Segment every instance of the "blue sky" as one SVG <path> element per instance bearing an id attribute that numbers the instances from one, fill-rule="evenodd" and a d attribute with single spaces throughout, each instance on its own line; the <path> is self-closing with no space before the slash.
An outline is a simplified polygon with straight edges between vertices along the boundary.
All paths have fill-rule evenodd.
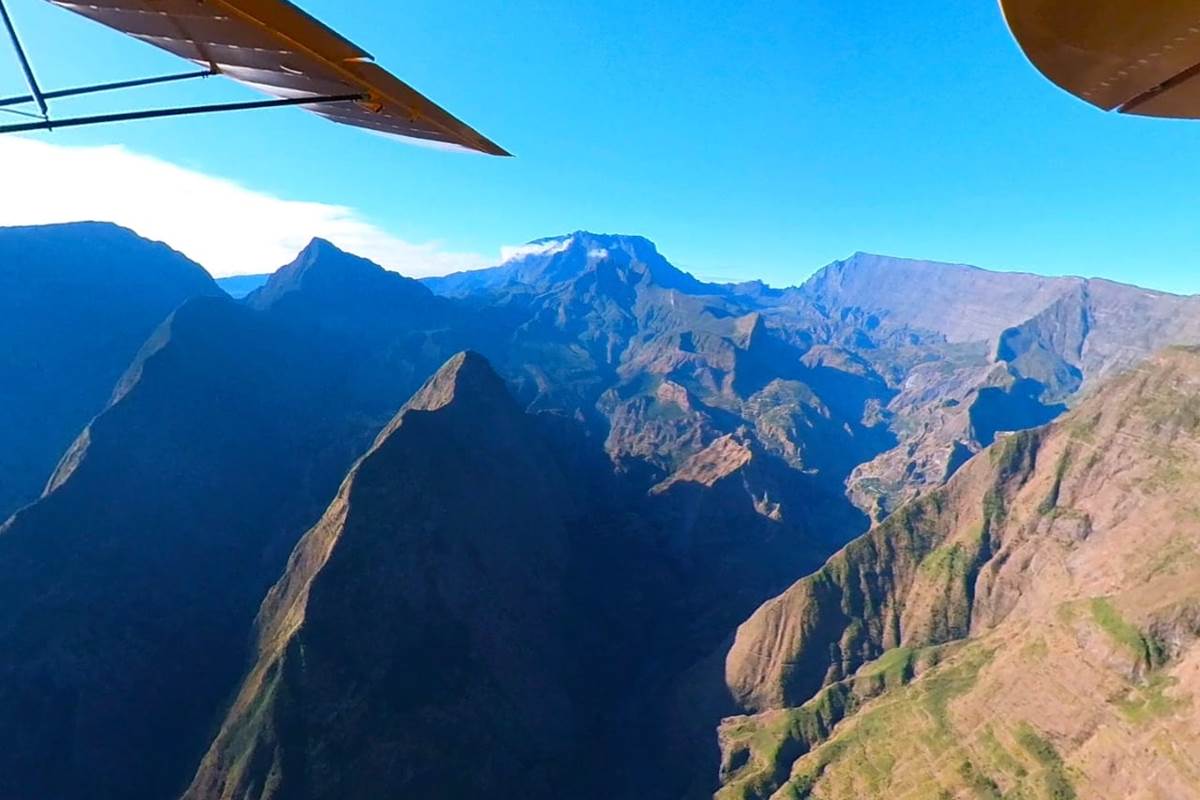
<path id="1" fill-rule="evenodd" d="M 383 3 L 361 0 L 301 0 L 304 7 L 371 51 L 382 64 L 516 154 L 516 159 L 494 159 L 413 148 L 343 128 L 295 110 L 140 123 L 33 137 L 60 147 L 112 145 L 198 173 L 228 179 L 265 197 L 323 203 L 403 243 L 450 255 L 408 271 L 496 262 L 502 246 L 581 228 L 647 235 L 671 260 L 703 277 L 797 283 L 826 262 L 861 250 L 1047 273 L 1097 275 L 1179 292 L 1200 292 L 1200 235 L 1195 198 L 1200 181 L 1200 124 L 1109 116 L 1068 97 L 1039 76 L 1015 47 L 992 0 L 946 3 L 817 1 L 717 3 L 627 0 L 551 2 L 480 0 L 450 6 L 429 0 Z M 37 0 L 10 0 L 45 85 L 59 85 L 178 69 L 176 60 Z M 190 88 L 144 91 L 108 104 L 243 97 L 246 92 L 212 79 Z M 106 190 L 60 170 L 53 186 L 58 196 Z M 0 92 L 22 88 L 14 60 L 1 55 Z M 191 208 L 187 224 L 194 229 L 220 228 L 221 219 Z M 251 225 L 230 238 L 229 249 L 255 234 Z M 91 102 L 75 102 L 58 112 L 93 110 Z"/>

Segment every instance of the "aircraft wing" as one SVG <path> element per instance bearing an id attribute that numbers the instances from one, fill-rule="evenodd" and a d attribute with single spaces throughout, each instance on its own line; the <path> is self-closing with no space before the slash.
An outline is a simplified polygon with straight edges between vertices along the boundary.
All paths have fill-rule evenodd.
<path id="1" fill-rule="evenodd" d="M 314 104 L 301 107 L 341 123 L 416 140 L 504 156 L 510 154 L 376 64 L 366 52 L 286 0 L 48 0 L 55 5 L 84 16 L 278 98 L 314 97 Z M 364 99 L 316 103 L 317 98 L 362 95 Z"/>
<path id="2" fill-rule="evenodd" d="M 1008 25 L 1031 62 L 1049 79 L 1067 91 L 1103 109 L 1153 117 L 1200 118 L 1200 4 L 1186 0 L 1000 0 Z"/>

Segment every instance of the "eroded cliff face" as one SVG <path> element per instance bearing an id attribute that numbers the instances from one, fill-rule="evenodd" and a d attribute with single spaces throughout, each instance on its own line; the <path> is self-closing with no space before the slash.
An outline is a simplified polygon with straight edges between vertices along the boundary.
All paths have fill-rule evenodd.
<path id="1" fill-rule="evenodd" d="M 909 261 L 859 254 L 824 269 L 796 291 L 831 316 L 854 321 L 877 346 L 858 351 L 895 390 L 882 409 L 898 444 L 866 458 L 853 469 L 847 484 L 850 496 L 878 522 L 910 499 L 942 484 L 972 455 L 991 444 L 996 435 L 1045 424 L 1103 383 L 1167 346 L 1200 343 L 1200 300 L 1100 280 L 992 273 L 963 266 Z M 880 348 L 888 331 L 910 337 Z"/>
<path id="2" fill-rule="evenodd" d="M 907 506 L 756 613 L 741 627 L 724 663 L 727 689 L 746 714 L 726 718 L 718 733 L 723 753 L 721 798 L 882 798 L 921 796 L 1156 798 L 1192 796 L 1200 787 L 1200 739 L 1192 699 L 1200 684 L 1200 580 L 1200 510 L 1191 491 L 1200 475 L 1200 353 L 1175 348 L 1130 372 L 1047 428 L 1005 437 L 966 465 L 945 487 Z"/>

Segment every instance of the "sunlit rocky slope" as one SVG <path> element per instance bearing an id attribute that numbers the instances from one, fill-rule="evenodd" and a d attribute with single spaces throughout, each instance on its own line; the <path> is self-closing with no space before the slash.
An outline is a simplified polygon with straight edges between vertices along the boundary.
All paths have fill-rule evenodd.
<path id="1" fill-rule="evenodd" d="M 906 506 L 756 613 L 740 627 L 725 661 L 725 683 L 745 713 L 721 724 L 723 798 L 1187 798 L 1200 794 L 1200 740 L 1195 697 L 1200 688 L 1200 544 L 1200 350 L 1171 349 L 1121 377 L 1048 428 L 1006 436 L 962 469 L 946 486 Z"/>

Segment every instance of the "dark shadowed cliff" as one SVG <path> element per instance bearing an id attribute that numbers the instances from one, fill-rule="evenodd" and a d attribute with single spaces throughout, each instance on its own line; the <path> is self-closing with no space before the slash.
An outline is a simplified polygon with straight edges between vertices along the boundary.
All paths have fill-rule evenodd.
<path id="1" fill-rule="evenodd" d="M 64 457 L 44 497 L 12 518 L 0 534 L 0 736 L 12 744 L 0 753 L 0 796 L 161 798 L 182 791 L 243 668 L 254 613 L 300 535 L 319 517 L 348 468 L 411 393 L 442 360 L 424 305 L 406 314 L 413 293 L 428 294 L 419 284 L 360 265 L 318 243 L 301 255 L 309 279 L 318 279 L 322 294 L 310 303 L 303 284 L 256 310 L 225 298 L 199 298 L 186 303 L 162 324 L 122 379 L 110 403 L 80 435 Z"/>
<path id="2" fill-rule="evenodd" d="M 452 358 L 408 403 L 346 479 L 336 499 L 294 552 L 283 578 L 269 594 L 258 617 L 258 658 L 187 797 L 204 798 L 554 797 L 569 778 L 577 721 L 566 691 L 568 619 L 563 604 L 568 522 L 574 516 L 565 482 L 533 423 L 514 403 L 504 385 L 482 358 L 469 352 Z"/>
<path id="3" fill-rule="evenodd" d="M 0 396 L 0 521 L 39 495 L 60 456 L 89 419 L 104 408 L 115 383 L 153 330 L 186 298 L 221 293 L 201 267 L 164 245 L 141 239 L 131 231 L 101 222 L 17 228 L 0 228 L 0 383 L 4 388 Z"/>

